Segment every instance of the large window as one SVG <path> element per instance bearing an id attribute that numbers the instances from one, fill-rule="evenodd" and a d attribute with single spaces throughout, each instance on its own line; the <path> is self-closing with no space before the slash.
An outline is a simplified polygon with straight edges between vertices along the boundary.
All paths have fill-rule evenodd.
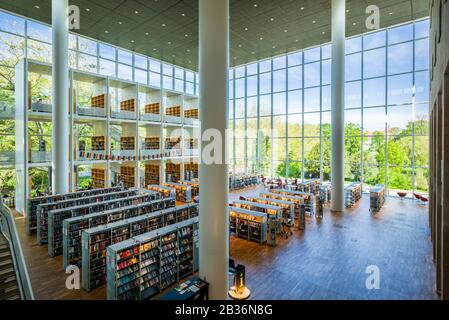
<path id="1" fill-rule="evenodd" d="M 426 19 L 350 38 L 346 42 L 345 99 L 345 179 L 348 183 L 352 181 L 362 181 L 367 187 L 380 183 L 386 184 L 390 194 L 396 194 L 397 190 L 428 192 L 428 76 L 428 41 L 429 20 Z M 328 44 L 257 62 L 250 65 L 235 67 L 231 72 L 231 108 L 235 108 L 235 113 L 230 112 L 231 121 L 240 131 L 230 143 L 234 171 L 258 173 L 268 176 L 298 178 L 320 177 L 325 180 L 330 179 L 331 142 L 331 46 Z"/>

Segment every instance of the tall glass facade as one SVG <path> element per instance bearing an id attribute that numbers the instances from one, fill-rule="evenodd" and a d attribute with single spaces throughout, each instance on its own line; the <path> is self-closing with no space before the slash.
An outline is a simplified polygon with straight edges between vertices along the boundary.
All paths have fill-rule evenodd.
<path id="1" fill-rule="evenodd" d="M 51 26 L 25 18 L 0 10 L 0 192 L 3 196 L 12 198 L 16 188 L 15 158 L 15 72 L 14 67 L 22 59 L 26 57 L 34 60 L 51 63 L 52 57 L 52 35 Z M 199 78 L 196 72 L 141 55 L 112 45 L 69 33 L 69 64 L 71 68 L 116 78 L 133 81 L 190 95 L 197 95 L 199 90 Z M 33 186 L 41 186 L 44 190 L 49 185 L 47 168 L 30 168 L 30 176 Z M 30 125 L 29 131 L 42 136 L 50 147 L 51 144 L 51 123 L 37 123 Z M 50 78 L 32 78 L 36 83 L 45 82 L 50 85 Z M 51 92 L 45 92 L 44 100 L 51 96 Z"/>
<path id="2" fill-rule="evenodd" d="M 393 196 L 397 190 L 428 192 L 428 106 L 429 94 L 428 47 L 429 19 L 410 23 L 349 38 L 346 43 L 345 102 L 345 178 L 347 182 L 362 181 L 366 187 L 383 182 Z M 229 127 L 231 131 L 230 156 L 234 172 L 260 173 L 265 176 L 277 177 L 330 179 L 331 143 L 331 44 L 324 45 L 233 68 L 230 72 L 230 112 Z"/>

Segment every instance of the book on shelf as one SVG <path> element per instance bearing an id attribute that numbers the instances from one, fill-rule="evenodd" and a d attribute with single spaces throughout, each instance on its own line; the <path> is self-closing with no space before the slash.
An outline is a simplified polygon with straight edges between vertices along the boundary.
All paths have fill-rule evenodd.
<path id="1" fill-rule="evenodd" d="M 36 214 L 36 231 L 37 243 L 40 245 L 46 244 L 48 241 L 48 215 L 49 211 L 63 208 L 67 208 L 77 206 L 81 204 L 88 203 L 93 203 L 101 200 L 112 195 L 119 194 L 126 192 L 120 188 L 118 189 L 95 189 L 91 192 L 85 191 L 81 193 L 77 193 L 81 196 L 72 198 L 70 194 L 62 195 L 58 197 L 47 203 L 41 203 L 37 205 Z M 113 192 L 104 192 L 104 190 L 113 190 Z M 94 190 L 99 190 L 97 194 Z M 81 194 L 85 196 L 83 198 Z"/>
<path id="2" fill-rule="evenodd" d="M 180 117 L 181 117 L 181 106 L 169 106 L 171 107 L 167 107 L 165 113 L 167 116 Z"/>
<path id="3" fill-rule="evenodd" d="M 106 150 L 105 145 L 106 145 L 105 143 L 106 139 L 105 136 L 92 136 L 91 138 L 91 142 L 92 150 L 95 151 L 102 151 Z"/>
<path id="4" fill-rule="evenodd" d="M 134 98 L 132 99 L 125 100 L 120 102 L 120 111 L 128 111 L 133 112 L 135 111 L 135 107 L 136 101 Z"/>
<path id="5" fill-rule="evenodd" d="M 159 184 L 160 180 L 160 167 L 159 165 L 151 164 L 145 164 L 145 186 L 146 186 L 154 184 L 156 185 Z"/>
<path id="6" fill-rule="evenodd" d="M 166 181 L 169 182 L 176 182 L 180 180 L 181 178 L 181 164 L 171 163 L 173 162 L 168 162 L 167 161 L 165 170 L 166 176 Z"/>
<path id="7" fill-rule="evenodd" d="M 175 205 L 175 201 L 168 199 L 162 200 L 160 193 L 146 192 L 136 195 L 118 199 L 112 199 L 107 201 L 91 204 L 90 213 L 83 215 L 77 215 L 71 218 L 63 220 L 63 229 L 62 236 L 63 248 L 62 252 L 63 256 L 63 266 L 64 270 L 68 265 L 74 265 L 81 266 L 81 236 L 82 230 L 129 218 L 134 216 L 135 211 L 127 210 L 126 207 L 131 206 L 136 206 L 145 203 L 158 209 L 171 207 Z M 83 207 L 79 207 L 79 210 L 83 210 Z M 84 209 L 89 208 L 86 205 Z"/>
<path id="8" fill-rule="evenodd" d="M 197 246 L 198 236 L 198 218 L 193 218 L 137 236 L 107 248 L 107 258 L 109 262 L 107 268 L 107 296 L 109 300 L 143 300 L 148 299 L 195 272 L 198 267 L 198 250 Z"/>
<path id="9" fill-rule="evenodd" d="M 199 109 L 195 108 L 193 109 L 184 110 L 184 117 L 186 118 L 195 119 L 199 119 Z"/>
<path id="10" fill-rule="evenodd" d="M 133 166 L 123 166 L 123 164 L 120 168 L 120 177 L 121 181 L 124 184 L 125 188 L 133 188 L 135 185 L 135 167 Z"/>
<path id="11" fill-rule="evenodd" d="M 104 94 L 99 94 L 101 95 L 93 96 L 91 97 L 91 101 L 90 105 L 93 109 L 93 107 L 98 108 L 105 108 L 106 95 Z"/>
<path id="12" fill-rule="evenodd" d="M 135 137 L 131 136 L 127 137 L 120 137 L 120 144 L 121 150 L 135 150 Z"/>
<path id="13" fill-rule="evenodd" d="M 59 255 L 63 253 L 63 220 L 70 218 L 85 215 L 107 209 L 117 204 L 109 201 L 114 201 L 119 204 L 122 201 L 141 194 L 138 189 L 131 189 L 121 192 L 102 195 L 95 198 L 89 197 L 84 198 L 79 201 L 76 206 L 64 207 L 57 209 L 48 212 L 47 222 L 48 232 L 48 254 L 52 257 Z M 145 192 L 148 197 L 153 198 L 159 196 L 157 193 L 150 194 Z"/>
<path id="14" fill-rule="evenodd" d="M 147 104 L 144 106 L 144 112 L 147 114 L 158 114 L 162 113 L 160 111 L 161 109 L 160 104 L 158 101 L 157 103 L 153 103 Z"/>
<path id="15" fill-rule="evenodd" d="M 98 194 L 123 190 L 123 186 L 116 186 L 118 187 L 107 188 L 88 190 L 84 190 L 76 192 L 69 193 L 56 195 L 48 195 L 39 197 L 29 198 L 27 200 L 27 205 L 26 228 L 28 234 L 37 229 L 37 213 L 38 205 L 41 204 L 50 203 L 68 199 L 81 198 L 89 195 Z"/>
<path id="16" fill-rule="evenodd" d="M 144 138 L 143 149 L 146 150 L 160 150 L 160 144 L 161 140 L 159 136 L 153 136 L 151 137 L 146 137 Z"/>
<path id="17" fill-rule="evenodd" d="M 109 246 L 126 240 L 144 233 L 159 229 L 165 226 L 183 222 L 176 219 L 172 219 L 172 216 L 176 217 L 181 215 L 178 213 L 188 211 L 189 218 L 194 218 L 198 216 L 198 206 L 193 204 L 160 210 L 147 204 L 142 204 L 126 210 L 135 210 L 139 215 L 123 220 L 100 226 L 82 231 L 82 284 L 84 289 L 88 291 L 105 284 L 106 274 L 103 268 L 106 264 L 105 249 Z"/>

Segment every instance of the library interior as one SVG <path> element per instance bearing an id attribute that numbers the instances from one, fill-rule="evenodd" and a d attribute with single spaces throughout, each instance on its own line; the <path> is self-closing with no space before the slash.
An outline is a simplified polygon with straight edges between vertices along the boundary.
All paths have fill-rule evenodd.
<path id="1" fill-rule="evenodd" d="M 449 2 L 443 0 L 131 0 L 0 0 L 0 300 L 448 300 L 449 294 Z"/>

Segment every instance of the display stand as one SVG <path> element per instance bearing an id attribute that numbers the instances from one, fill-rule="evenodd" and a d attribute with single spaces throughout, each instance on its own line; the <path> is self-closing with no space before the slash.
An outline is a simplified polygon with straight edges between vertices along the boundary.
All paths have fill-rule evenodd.
<path id="1" fill-rule="evenodd" d="M 276 199 L 257 197 L 246 197 L 247 201 L 276 206 L 282 208 L 283 212 L 283 217 L 285 221 L 290 221 L 290 225 L 294 225 L 295 213 L 295 203 L 290 201 L 287 201 Z"/>
<path id="2" fill-rule="evenodd" d="M 373 215 L 374 214 L 380 211 L 384 204 L 386 199 L 385 196 L 385 187 L 383 184 L 379 184 L 374 187 L 370 189 L 370 211 Z"/>
<path id="3" fill-rule="evenodd" d="M 176 190 L 176 198 L 178 201 L 185 202 L 187 203 L 192 201 L 192 190 L 191 186 L 184 184 L 169 182 L 163 184 L 166 186 L 172 188 Z"/>
<path id="4" fill-rule="evenodd" d="M 177 194 L 175 189 L 171 187 L 158 185 L 148 185 L 147 188 L 149 190 L 155 191 L 161 193 L 163 197 L 170 198 L 176 198 Z"/>

